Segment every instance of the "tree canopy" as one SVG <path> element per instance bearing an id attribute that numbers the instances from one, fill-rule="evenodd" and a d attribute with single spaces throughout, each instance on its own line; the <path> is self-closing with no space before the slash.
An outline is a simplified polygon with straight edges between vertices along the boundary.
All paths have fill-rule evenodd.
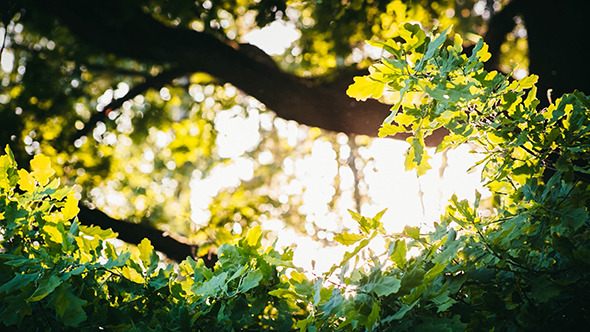
<path id="1" fill-rule="evenodd" d="M 0 325 L 33 329 L 102 328 L 118 330 L 142 329 L 159 330 L 220 328 L 226 330 L 364 330 L 395 331 L 575 329 L 590 322 L 587 306 L 590 266 L 589 216 L 590 97 L 579 91 L 564 95 L 540 110 L 535 74 L 514 81 L 507 75 L 484 69 L 484 62 L 491 57 L 488 46 L 479 38 L 469 55 L 463 54 L 463 37 L 452 33 L 450 27 L 427 32 L 416 23 L 401 23 L 389 39 L 370 43 L 387 52 L 370 67 L 369 74 L 355 77 L 346 93 L 358 100 L 387 97 L 395 110 L 385 120 L 378 135 L 385 136 L 403 132 L 411 133 L 405 165 L 421 174 L 428 168 L 429 155 L 424 138 L 444 127 L 450 132 L 438 147 L 438 152 L 470 142 L 481 155 L 481 179 L 493 194 L 488 209 L 478 191 L 471 202 L 453 196 L 444 214 L 429 232 L 409 225 L 396 235 L 386 231 L 381 222 L 385 210 L 370 218 L 349 211 L 356 224 L 355 231 L 339 231 L 333 240 L 350 248 L 339 262 L 323 275 L 312 275 L 292 263 L 293 251 L 262 245 L 262 227 L 252 226 L 243 237 L 219 247 L 219 260 L 212 269 L 205 266 L 204 260 L 189 257 L 177 266 L 160 266 L 160 258 L 147 238 L 142 240 L 136 248 L 118 249 L 112 244 L 113 231 L 81 225 L 76 192 L 60 186 L 58 174 L 50 157 L 37 153 L 30 161 L 28 170 L 19 168 L 13 152 L 8 146 L 0 158 L 0 200 L 2 224 L 0 285 Z M 382 251 L 370 244 L 375 240 L 383 246 Z"/>
<path id="2" fill-rule="evenodd" d="M 82 223 L 114 228 L 123 240 L 136 244 L 147 235 L 157 249 L 178 260 L 187 255 L 206 254 L 208 244 L 220 245 L 262 218 L 278 218 L 301 230 L 306 224 L 297 212 L 301 201 L 289 194 L 287 204 L 280 194 L 267 192 L 269 187 L 285 186 L 291 176 L 278 166 L 308 152 L 311 147 L 306 138 L 315 139 L 321 135 L 338 150 L 346 145 L 354 159 L 338 154 L 338 163 L 353 170 L 356 186 L 362 188 L 362 173 L 353 161 L 362 159 L 355 150 L 369 141 L 353 135 L 376 136 L 382 121 L 390 115 L 390 106 L 371 99 L 360 103 L 345 93 L 354 76 L 367 74 L 367 66 L 379 55 L 364 40 L 386 40 L 395 34 L 401 21 L 419 21 L 425 29 L 454 25 L 454 30 L 464 35 L 465 52 L 470 52 L 479 34 L 488 42 L 492 56 L 487 70 L 499 69 L 507 73 L 518 63 L 515 73 L 521 78 L 528 68 L 539 76 L 540 103 L 547 104 L 546 90 L 551 87 L 556 95 L 576 89 L 587 91 L 587 66 L 582 55 L 584 1 L 570 1 L 540 5 L 524 1 L 207 1 L 44 1 L 10 0 L 3 9 L 3 64 L 2 79 L 0 141 L 10 143 L 19 165 L 27 165 L 32 156 L 41 152 L 51 157 L 64 184 L 73 186 L 83 202 L 79 218 Z M 256 139 L 239 139 L 239 162 L 255 169 L 252 175 L 244 175 L 225 187 L 201 211 L 203 221 L 195 223 L 191 200 L 195 179 L 206 179 L 222 165 L 237 162 L 219 147 L 220 140 L 249 131 Z M 249 32 L 274 24 L 284 24 L 300 36 L 280 54 L 269 54 L 247 41 Z M 276 119 L 294 120 L 301 124 L 350 135 L 350 139 L 340 140 L 327 132 L 309 131 L 300 135 L 296 143 L 284 136 L 286 123 Z M 438 145 L 448 130 L 443 128 L 424 138 L 427 146 Z M 221 118 L 241 118 L 251 125 L 239 128 L 223 127 Z M 359 189 L 353 193 L 358 208 L 365 194 Z M 560 52 L 546 52 L 546 45 L 560 45 Z M 328 204 L 333 207 L 341 194 L 338 190 Z M 395 138 L 404 139 L 410 134 L 400 131 Z M 568 55 L 567 61 L 555 57 Z"/>

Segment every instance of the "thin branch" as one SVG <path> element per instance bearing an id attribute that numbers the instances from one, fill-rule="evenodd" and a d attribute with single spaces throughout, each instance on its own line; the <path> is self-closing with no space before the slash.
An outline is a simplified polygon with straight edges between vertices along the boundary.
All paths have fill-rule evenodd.
<path id="1" fill-rule="evenodd" d="M 114 0 L 106 0 L 99 3 L 68 0 L 49 0 L 31 3 L 31 10 L 40 10 L 59 19 L 76 36 L 77 40 L 94 48 L 97 52 L 110 53 L 116 56 L 173 66 L 188 73 L 204 72 L 216 78 L 220 84 L 229 83 L 263 103 L 279 117 L 306 125 L 343 133 L 376 136 L 381 123 L 390 113 L 390 107 L 375 100 L 357 101 L 347 96 L 345 87 L 353 83 L 353 77 L 359 74 L 350 70 L 342 70 L 343 75 L 328 77 L 305 78 L 283 71 L 255 46 L 223 41 L 209 34 L 179 27 L 166 26 L 141 10 L 138 6 Z M 427 146 L 436 146 L 449 131 L 438 130 L 426 139 Z M 113 12 L 124 12 L 128 14 L 122 18 L 113 19 Z M 401 133 L 394 138 L 401 139 L 409 137 L 410 133 Z"/>
<path id="2" fill-rule="evenodd" d="M 152 77 L 149 73 L 140 71 L 121 68 L 108 66 L 100 64 L 84 64 L 83 67 L 90 70 L 108 72 L 121 75 L 128 76 L 135 76 L 142 77 L 148 79 Z"/>
<path id="3" fill-rule="evenodd" d="M 358 155 L 358 147 L 355 141 L 355 135 L 351 135 L 348 140 L 348 144 L 350 148 L 350 155 L 348 161 L 348 165 L 352 172 L 354 177 L 354 198 L 356 210 L 359 213 L 361 213 L 362 199 L 359 186 L 360 184 L 360 170 L 357 169 L 356 165 L 356 161 L 360 158 Z"/>
<path id="4" fill-rule="evenodd" d="M 103 212 L 96 209 L 91 209 L 83 204 L 79 205 L 80 210 L 78 217 L 80 224 L 88 226 L 94 225 L 106 229 L 110 229 L 119 234 L 118 238 L 123 241 L 133 244 L 139 244 L 145 238 L 149 239 L 155 250 L 162 252 L 170 259 L 180 262 L 189 256 L 196 260 L 197 245 L 187 243 L 175 236 L 170 235 L 166 232 L 142 225 L 115 219 L 110 217 Z M 215 264 L 217 260 L 217 255 L 211 253 L 202 257 L 207 267 L 212 268 Z"/>

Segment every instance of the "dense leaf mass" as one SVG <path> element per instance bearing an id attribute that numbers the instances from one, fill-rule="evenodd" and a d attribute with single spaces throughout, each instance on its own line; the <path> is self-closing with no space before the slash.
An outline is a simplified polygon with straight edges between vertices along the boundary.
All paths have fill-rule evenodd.
<path id="1" fill-rule="evenodd" d="M 444 150 L 470 141 L 481 156 L 482 178 L 494 196 L 486 201 L 476 192 L 473 202 L 452 199 L 443 216 L 430 232 L 407 226 L 401 234 L 387 234 L 380 221 L 383 211 L 370 219 L 351 211 L 359 230 L 336 235 L 335 240 L 350 248 L 341 261 L 325 274 L 316 276 L 292 265 L 292 251 L 261 246 L 262 228 L 253 226 L 244 237 L 219 248 L 219 261 L 213 269 L 206 268 L 202 260 L 186 259 L 177 266 L 163 265 L 147 239 L 134 248 L 118 249 L 111 243 L 116 234 L 109 230 L 79 225 L 77 201 L 70 189 L 60 187 L 48 158 L 40 154 L 30 162 L 30 171 L 19 169 L 9 148 L 0 159 L 0 327 L 17 326 L 24 330 L 40 329 L 203 330 L 212 327 L 224 330 L 377 330 L 381 331 L 526 330 L 575 329 L 590 323 L 587 300 L 590 296 L 590 189 L 590 98 L 579 92 L 563 95 L 545 109 L 538 109 L 534 75 L 515 82 L 500 73 L 484 71 L 483 62 L 490 57 L 485 43 L 479 41 L 470 56 L 462 54 L 461 38 L 457 35 L 448 46 L 449 28 L 433 36 L 414 24 L 402 24 L 391 40 L 374 44 L 386 51 L 382 61 L 373 65 L 369 75 L 357 78 L 347 92 L 356 99 L 379 98 L 394 105 L 392 115 L 384 122 L 380 135 L 411 131 L 405 167 L 423 172 L 429 165 L 423 139 L 442 126 L 451 132 L 438 148 Z M 382 252 L 369 244 L 379 238 L 384 245 Z"/>

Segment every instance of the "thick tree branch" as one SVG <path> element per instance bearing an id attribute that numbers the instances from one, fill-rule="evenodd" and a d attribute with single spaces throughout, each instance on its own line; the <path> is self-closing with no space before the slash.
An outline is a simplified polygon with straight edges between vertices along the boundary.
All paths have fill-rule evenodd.
<path id="1" fill-rule="evenodd" d="M 80 224 L 90 226 L 94 225 L 105 229 L 109 228 L 118 233 L 118 238 L 123 241 L 133 244 L 138 244 L 145 238 L 149 239 L 155 250 L 162 252 L 170 259 L 180 262 L 189 256 L 196 259 L 197 245 L 189 244 L 175 236 L 169 235 L 165 232 L 149 227 L 140 224 L 136 224 L 111 218 L 103 212 L 95 209 L 91 209 L 83 204 L 79 205 L 80 210 L 78 217 Z M 201 257 L 204 261 L 206 266 L 212 268 L 217 260 L 217 256 L 214 253 Z"/>
<path id="2" fill-rule="evenodd" d="M 187 72 L 206 72 L 221 81 L 230 83 L 263 103 L 281 118 L 324 129 L 352 134 L 376 135 L 382 122 L 390 113 L 389 106 L 373 101 L 359 102 L 347 96 L 344 87 L 351 83 L 353 75 L 340 77 L 340 82 L 326 82 L 322 80 L 298 77 L 280 70 L 272 61 L 254 46 L 226 43 L 208 34 L 176 27 L 168 27 L 141 11 L 139 7 L 127 7 L 129 3 L 111 0 L 98 2 L 86 0 L 50 0 L 34 3 L 47 12 L 56 16 L 80 39 L 103 51 L 111 52 L 119 56 L 158 63 L 168 64 Z M 427 140 L 427 144 L 436 145 L 447 132 L 440 131 Z M 403 139 L 408 135 L 398 135 Z M 121 14 L 113 17 L 113 13 Z"/>

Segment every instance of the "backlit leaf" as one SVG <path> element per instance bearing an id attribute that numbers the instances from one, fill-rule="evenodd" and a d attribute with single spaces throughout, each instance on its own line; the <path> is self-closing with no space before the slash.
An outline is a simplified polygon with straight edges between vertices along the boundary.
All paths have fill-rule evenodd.
<path id="1" fill-rule="evenodd" d="M 78 199 L 75 198 L 74 193 L 71 193 L 66 196 L 66 201 L 64 206 L 61 211 L 65 220 L 69 220 L 73 218 L 77 215 L 80 210 L 78 207 Z"/>
<path id="2" fill-rule="evenodd" d="M 391 258 L 400 268 L 404 268 L 406 264 L 406 256 L 407 254 L 406 245 L 405 241 L 404 241 L 400 239 L 396 240 L 393 253 L 391 254 Z"/>
<path id="3" fill-rule="evenodd" d="M 334 240 L 344 245 L 352 245 L 366 237 L 365 236 L 360 234 L 356 234 L 344 232 L 337 234 L 334 238 Z"/>
<path id="4" fill-rule="evenodd" d="M 348 96 L 352 97 L 359 101 L 364 101 L 370 97 L 377 99 L 382 96 L 385 86 L 385 84 L 378 81 L 367 75 L 368 76 L 354 77 L 354 83 L 349 86 L 346 92 Z"/>
<path id="5" fill-rule="evenodd" d="M 148 268 L 150 265 L 150 258 L 154 248 L 153 247 L 150 240 L 146 238 L 144 238 L 138 246 L 138 247 L 140 254 L 140 258 L 145 268 Z"/>
<path id="6" fill-rule="evenodd" d="M 34 157 L 30 162 L 31 170 L 32 170 L 32 174 L 42 186 L 44 186 L 49 183 L 49 179 L 55 172 L 51 166 L 51 161 L 49 157 L 39 154 Z"/>
<path id="7" fill-rule="evenodd" d="M 35 188 L 36 183 L 35 179 L 32 175 L 32 174 L 27 171 L 23 169 L 20 169 L 17 171 L 20 179 L 19 178 L 18 184 L 21 189 L 28 192 L 33 192 Z"/>

